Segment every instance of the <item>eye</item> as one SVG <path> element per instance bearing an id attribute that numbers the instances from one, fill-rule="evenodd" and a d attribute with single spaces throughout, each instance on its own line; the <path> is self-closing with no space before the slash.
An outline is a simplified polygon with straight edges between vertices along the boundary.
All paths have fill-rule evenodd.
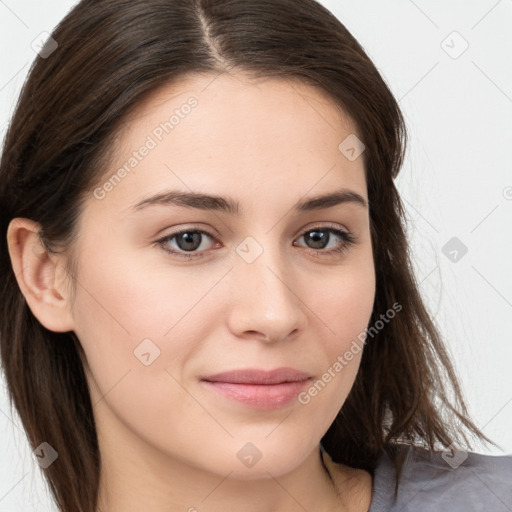
<path id="1" fill-rule="evenodd" d="M 203 230 L 193 229 L 183 229 L 167 236 L 157 241 L 157 242 L 165 251 L 183 258 L 189 259 L 202 256 L 196 252 L 199 249 L 205 250 L 204 237 L 205 236 L 213 240 L 215 235 Z M 176 244 L 174 248 L 169 243 L 175 239 Z"/>
<path id="2" fill-rule="evenodd" d="M 303 239 L 306 243 L 311 245 L 306 248 L 315 255 L 322 256 L 333 256 L 348 251 L 350 245 L 355 244 L 357 240 L 354 235 L 338 228 L 319 226 L 306 231 L 298 240 Z M 330 243 L 332 247 L 328 247 Z"/>

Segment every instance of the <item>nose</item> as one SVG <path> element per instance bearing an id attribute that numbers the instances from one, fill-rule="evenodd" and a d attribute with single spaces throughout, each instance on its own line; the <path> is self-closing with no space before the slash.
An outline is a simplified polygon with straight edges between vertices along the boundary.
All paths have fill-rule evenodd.
<path id="1" fill-rule="evenodd" d="M 293 267 L 284 260 L 284 256 L 277 249 L 270 251 L 267 247 L 256 260 L 250 263 L 236 255 L 234 268 L 231 273 L 231 307 L 228 317 L 229 326 L 232 333 L 238 337 L 247 339 L 254 338 L 271 343 L 294 337 L 305 330 L 308 321 L 306 313 L 307 307 L 305 302 L 306 298 L 301 296 L 304 292 L 300 287 L 301 281 L 294 272 Z"/>

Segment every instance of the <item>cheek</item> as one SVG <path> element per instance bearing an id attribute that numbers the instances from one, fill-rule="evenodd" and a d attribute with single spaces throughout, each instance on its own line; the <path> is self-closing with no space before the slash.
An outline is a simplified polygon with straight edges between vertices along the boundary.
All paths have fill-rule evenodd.
<path id="1" fill-rule="evenodd" d="M 195 309 L 201 309 L 201 300 L 215 284 L 222 274 L 213 272 L 199 276 L 182 268 L 177 268 L 171 271 L 169 267 L 155 266 L 146 266 L 142 260 L 136 257 L 119 257 L 115 255 L 107 261 L 89 259 L 81 273 L 74 313 L 76 320 L 84 334 L 84 338 L 91 340 L 94 346 L 107 354 L 111 348 L 120 351 L 117 355 L 124 359 L 123 353 L 129 355 L 143 339 L 150 338 L 166 344 L 183 323 L 187 323 L 189 315 Z M 101 337 L 109 340 L 107 347 Z"/>
<path id="2" fill-rule="evenodd" d="M 318 313 L 318 317 L 325 327 L 326 334 L 324 341 L 328 352 L 333 356 L 345 352 L 350 346 L 353 340 L 363 340 L 362 335 L 367 327 L 372 313 L 375 296 L 375 276 L 371 259 L 367 264 L 362 260 L 358 266 L 342 268 L 338 274 L 317 284 L 314 292 L 310 296 L 313 300 L 311 309 Z"/>
<path id="3" fill-rule="evenodd" d="M 360 267 L 344 268 L 337 278 L 317 285 L 311 309 L 318 313 L 319 320 L 318 325 L 323 324 L 325 336 L 322 337 L 322 345 L 325 357 L 322 372 L 303 397 L 303 403 L 316 402 L 316 407 L 323 410 L 320 414 L 330 417 L 332 421 L 343 404 L 352 387 L 358 371 L 365 343 L 365 332 L 368 326 L 373 309 L 375 294 L 375 276 L 371 259 L 367 264 L 362 261 Z"/>
<path id="4" fill-rule="evenodd" d="M 208 326 L 207 311 L 201 308 L 200 300 L 212 286 L 215 276 L 211 277 L 206 281 L 194 280 L 193 286 L 183 273 L 177 272 L 171 273 L 141 268 L 141 263 L 124 258 L 111 258 L 107 261 L 88 259 L 81 273 L 74 309 L 75 331 L 83 346 L 91 372 L 102 393 L 111 388 L 128 370 L 132 380 L 141 372 L 140 378 L 147 378 L 149 368 L 161 370 L 169 367 L 178 368 L 196 343 L 206 336 Z M 199 314 L 203 321 L 197 322 Z"/>
<path id="5" fill-rule="evenodd" d="M 181 427 L 183 439 L 196 430 L 199 437 L 200 427 L 209 418 L 200 419 L 202 411 L 182 385 L 188 362 L 201 343 L 208 337 L 209 329 L 214 319 L 201 300 L 219 278 L 211 275 L 207 281 L 194 278 L 193 282 L 177 270 L 167 282 L 161 276 L 171 277 L 171 273 L 156 269 L 144 270 L 135 262 L 119 259 L 114 262 L 89 261 L 82 274 L 75 304 L 76 333 L 84 349 L 88 365 L 88 376 L 92 402 L 96 409 L 96 422 L 105 424 L 104 432 L 112 431 L 112 425 L 123 424 L 148 441 L 161 441 L 163 447 L 171 429 L 177 436 Z M 177 415 L 185 420 L 170 428 L 170 420 Z"/>

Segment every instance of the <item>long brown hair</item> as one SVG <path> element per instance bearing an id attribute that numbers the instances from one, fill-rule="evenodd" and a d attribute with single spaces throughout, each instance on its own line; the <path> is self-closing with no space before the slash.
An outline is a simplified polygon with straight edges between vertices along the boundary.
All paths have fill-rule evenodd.
<path id="1" fill-rule="evenodd" d="M 401 304 L 401 311 L 367 340 L 354 387 L 321 442 L 334 461 L 372 471 L 381 452 L 390 453 L 399 477 L 403 462 L 395 448 L 399 442 L 427 446 L 432 450 L 452 444 L 472 448 L 462 427 L 479 439 L 492 443 L 471 421 L 455 374 L 438 331 L 420 296 L 411 265 L 405 230 L 404 210 L 394 182 L 403 161 L 406 141 L 405 123 L 397 103 L 382 77 L 356 40 L 332 13 L 314 0 L 82 0 L 61 22 L 51 35 L 59 46 L 46 56 L 36 58 L 21 93 L 5 139 L 0 168 L 0 318 L 1 358 L 11 400 L 18 412 L 33 449 L 45 440 L 58 451 L 59 459 L 43 471 L 58 506 L 62 512 L 95 512 L 101 464 L 92 408 L 83 366 L 81 346 L 74 332 L 58 333 L 45 329 L 32 314 L 18 286 L 9 258 L 6 237 L 8 223 L 17 216 L 38 222 L 41 240 L 47 252 L 70 251 L 68 274 L 76 276 L 77 263 L 72 252 L 82 205 L 109 166 L 116 135 L 125 119 L 150 93 L 186 74 L 201 72 L 215 74 L 244 71 L 255 77 L 279 77 L 298 80 L 321 89 L 354 120 L 365 146 L 364 156 L 376 277 L 376 295 L 370 325 L 374 325 L 393 304 Z"/>

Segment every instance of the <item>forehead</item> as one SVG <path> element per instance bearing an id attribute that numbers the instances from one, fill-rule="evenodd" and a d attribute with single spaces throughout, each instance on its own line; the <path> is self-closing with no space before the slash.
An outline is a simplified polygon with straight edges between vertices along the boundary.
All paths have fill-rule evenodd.
<path id="1" fill-rule="evenodd" d="M 165 85 L 141 101 L 125 120 L 117 136 L 113 162 L 105 174 L 104 184 L 115 174 L 122 174 L 122 180 L 114 179 L 104 203 L 123 210 L 144 195 L 154 193 L 163 187 L 202 190 L 239 196 L 266 186 L 280 189 L 280 194 L 292 194 L 295 203 L 297 193 L 305 193 L 319 183 L 320 187 L 344 185 L 355 187 L 362 196 L 366 195 L 363 159 L 348 160 L 339 148 L 346 137 L 358 135 L 354 122 L 321 89 L 297 81 L 278 78 L 251 79 L 243 75 L 204 75 L 194 74 Z"/>
<path id="2" fill-rule="evenodd" d="M 228 109 L 225 113 L 248 110 L 255 107 L 259 110 L 264 106 L 289 106 L 296 109 L 296 113 L 304 113 L 304 108 L 309 107 L 329 125 L 340 123 L 346 127 L 355 130 L 355 126 L 343 110 L 331 96 L 320 86 L 307 83 L 296 76 L 284 77 L 253 77 L 242 71 L 237 73 L 190 73 L 182 75 L 152 91 L 137 103 L 125 120 L 127 126 L 132 121 L 154 114 L 168 102 L 169 107 L 173 101 L 179 106 L 183 99 L 191 95 L 195 96 L 203 106 L 213 103 L 219 106 L 228 105 Z M 326 110 L 331 112 L 325 118 Z M 257 115 L 257 110 L 252 112 Z"/>

